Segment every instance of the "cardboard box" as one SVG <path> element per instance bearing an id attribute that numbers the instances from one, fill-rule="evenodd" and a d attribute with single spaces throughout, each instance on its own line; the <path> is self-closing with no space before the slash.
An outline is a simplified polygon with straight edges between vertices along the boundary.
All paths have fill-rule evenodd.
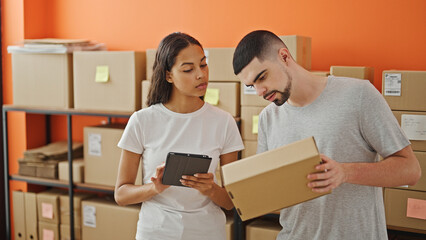
<path id="1" fill-rule="evenodd" d="M 426 216 L 424 215 L 426 207 L 426 192 L 406 190 L 387 188 L 385 188 L 384 198 L 386 215 L 386 221 L 387 225 L 415 229 L 426 230 Z"/>
<path id="2" fill-rule="evenodd" d="M 421 133 L 426 133 L 426 112 L 417 112 L 397 111 L 392 111 L 402 129 L 410 140 L 412 149 L 415 151 L 426 151 L 426 140 L 414 140 L 414 139 L 421 139 Z M 417 125 L 409 124 L 410 123 L 417 123 Z M 401 123 L 404 118 L 404 124 Z M 414 126 L 415 132 L 412 131 Z M 420 138 L 419 138 L 418 134 L 420 134 Z"/>
<path id="3" fill-rule="evenodd" d="M 71 240 L 70 231 L 70 225 L 66 224 L 60 224 L 60 240 Z M 81 240 L 81 227 L 79 226 L 74 226 L 74 240 Z"/>
<path id="4" fill-rule="evenodd" d="M 251 140 L 245 140 L 243 141 L 245 148 L 246 149 L 242 150 L 242 154 L 241 157 L 244 158 L 255 155 L 257 151 L 257 141 Z"/>
<path id="5" fill-rule="evenodd" d="M 235 48 L 204 48 L 204 52 L 207 59 L 207 63 L 209 67 L 209 81 L 240 81 L 234 73 L 233 66 L 233 55 L 235 51 Z"/>
<path id="6" fill-rule="evenodd" d="M 142 87 L 141 100 L 142 108 L 146 108 L 148 107 L 147 102 L 149 91 L 151 84 L 150 80 L 143 80 L 142 83 Z"/>
<path id="7" fill-rule="evenodd" d="M 382 94 L 392 110 L 411 111 L 426 111 L 425 91 L 426 87 L 426 71 L 402 71 L 392 70 L 390 71 L 383 71 L 382 88 Z"/>
<path id="8" fill-rule="evenodd" d="M 411 186 L 405 185 L 407 186 L 398 187 L 401 189 L 406 189 L 422 191 L 426 192 L 426 152 L 417 152 L 415 151 L 414 153 L 418 160 L 421 168 L 422 175 L 416 185 Z"/>
<path id="9" fill-rule="evenodd" d="M 72 163 L 73 169 L 73 182 L 76 183 L 80 183 L 84 182 L 84 163 L 83 159 L 74 159 Z M 68 181 L 69 181 L 69 162 L 67 161 L 61 161 L 58 165 L 58 170 L 59 180 Z"/>
<path id="10" fill-rule="evenodd" d="M 49 239 L 50 240 L 59 240 L 59 224 L 57 223 L 51 223 L 40 221 L 39 222 L 39 239 L 45 240 Z"/>
<path id="11" fill-rule="evenodd" d="M 58 165 L 59 161 L 53 160 L 48 160 L 48 161 L 41 163 L 36 163 L 37 166 L 36 171 L 36 177 L 43 178 L 54 179 L 58 179 Z"/>
<path id="12" fill-rule="evenodd" d="M 18 174 L 24 176 L 29 176 L 36 177 L 37 173 L 37 164 L 32 162 L 23 161 L 22 159 L 18 159 L 19 167 Z"/>
<path id="13" fill-rule="evenodd" d="M 145 64 L 145 54 L 141 52 L 125 51 L 91 51 L 86 52 L 74 52 L 74 100 L 76 109 L 98 110 L 109 111 L 135 111 L 141 109 L 141 81 L 146 78 Z"/>
<path id="14" fill-rule="evenodd" d="M 317 76 L 326 77 L 330 75 L 330 72 L 328 71 L 310 71 L 311 73 Z"/>
<path id="15" fill-rule="evenodd" d="M 20 191 L 13 191 L 12 193 L 13 205 L 13 216 L 14 236 L 15 240 L 22 240 L 26 239 L 26 235 L 25 214 L 25 204 L 24 193 Z"/>
<path id="16" fill-rule="evenodd" d="M 90 240 L 91 239 L 114 240 L 120 239 L 121 240 L 134 240 L 135 238 L 140 209 L 140 205 L 134 205 L 127 207 L 118 206 L 112 199 L 108 200 L 104 199 L 91 199 L 82 201 L 82 214 L 83 218 L 82 233 L 82 239 Z"/>
<path id="17" fill-rule="evenodd" d="M 73 58 L 72 54 L 64 54 L 12 53 L 13 98 L 13 104 L 18 105 L 40 107 L 69 108 L 73 108 Z"/>
<path id="18" fill-rule="evenodd" d="M 37 202 L 38 218 L 39 222 L 41 221 L 46 223 L 50 223 L 59 224 L 60 222 L 59 200 L 59 196 L 67 194 L 67 191 L 59 189 L 52 189 L 47 191 L 41 192 L 37 194 Z"/>
<path id="19" fill-rule="evenodd" d="M 279 36 L 279 37 L 286 45 L 289 50 L 290 53 L 295 61 L 301 66 L 307 70 L 311 70 L 311 37 L 300 36 L 296 35 L 289 35 L 287 36 Z"/>
<path id="20" fill-rule="evenodd" d="M 146 79 L 151 80 L 153 72 L 153 66 L 155 61 L 156 53 L 156 49 L 147 49 L 146 52 Z"/>
<path id="21" fill-rule="evenodd" d="M 81 226 L 81 201 L 83 200 L 94 196 L 93 194 L 77 192 L 75 192 L 73 197 L 74 201 L 74 226 Z M 70 217 L 69 196 L 67 195 L 61 195 L 60 198 L 60 223 L 69 225 L 70 223 Z"/>
<path id="22" fill-rule="evenodd" d="M 256 121 L 261 111 L 262 111 L 264 107 L 260 107 L 242 106 L 241 109 L 241 131 L 242 139 L 245 140 L 250 140 L 257 141 L 257 131 L 259 129 L 255 126 L 253 126 L 253 120 Z"/>
<path id="23" fill-rule="evenodd" d="M 244 84 L 241 84 L 241 106 L 257 106 L 264 107 L 270 104 L 271 102 L 267 100 L 264 99 L 263 96 L 259 96 L 257 93 L 255 88 L 253 87 L 248 87 Z"/>
<path id="24" fill-rule="evenodd" d="M 307 186 L 308 182 L 307 175 L 316 171 L 315 166 L 322 162 L 313 137 L 310 137 L 279 148 L 236 161 L 223 166 L 222 173 L 224 185 L 238 213 L 243 221 L 256 217 L 309 200 L 319 197 L 329 193 L 315 193 Z"/>
<path id="25" fill-rule="evenodd" d="M 25 216 L 26 236 L 26 240 L 38 240 L 38 223 L 37 202 L 37 194 L 33 192 L 26 192 L 24 193 L 25 201 Z"/>
<path id="26" fill-rule="evenodd" d="M 226 240 L 233 240 L 234 238 L 234 222 L 233 218 L 229 217 L 227 217 L 225 228 L 226 230 Z"/>
<path id="27" fill-rule="evenodd" d="M 204 100 L 217 107 L 225 111 L 230 113 L 234 117 L 240 117 L 240 82 L 215 82 L 209 81 L 206 95 L 204 98 Z"/>
<path id="28" fill-rule="evenodd" d="M 330 69 L 330 74 L 336 76 L 347 77 L 361 79 L 369 80 L 372 84 L 374 81 L 374 68 L 370 67 L 360 66 L 331 66 Z"/>
<path id="29" fill-rule="evenodd" d="M 278 221 L 266 220 L 262 219 L 258 219 L 250 223 L 246 226 L 246 240 L 275 240 L 277 237 L 282 228 Z"/>
<path id="30" fill-rule="evenodd" d="M 84 155 L 85 167 L 84 169 L 85 183 L 89 183 L 113 187 L 115 186 L 118 173 L 118 168 L 121 154 L 121 150 L 117 145 L 123 133 L 126 124 L 111 124 L 109 125 L 105 125 L 89 127 L 84 127 Z M 136 184 L 142 184 L 142 176 L 141 163 L 140 165 L 136 182 Z"/>

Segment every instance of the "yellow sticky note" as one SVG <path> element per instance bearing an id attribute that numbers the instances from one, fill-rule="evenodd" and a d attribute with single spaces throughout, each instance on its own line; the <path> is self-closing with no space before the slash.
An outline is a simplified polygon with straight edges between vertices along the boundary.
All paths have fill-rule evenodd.
<path id="1" fill-rule="evenodd" d="M 213 88 L 207 88 L 206 93 L 204 97 L 204 101 L 212 105 L 218 105 L 219 99 L 219 89 Z"/>
<path id="2" fill-rule="evenodd" d="M 96 76 L 95 81 L 98 82 L 108 82 L 109 78 L 109 67 L 104 65 L 100 66 L 97 66 L 96 69 Z"/>
<path id="3" fill-rule="evenodd" d="M 254 134 L 258 134 L 258 122 L 259 116 L 257 115 L 253 115 L 252 120 L 252 133 Z"/>

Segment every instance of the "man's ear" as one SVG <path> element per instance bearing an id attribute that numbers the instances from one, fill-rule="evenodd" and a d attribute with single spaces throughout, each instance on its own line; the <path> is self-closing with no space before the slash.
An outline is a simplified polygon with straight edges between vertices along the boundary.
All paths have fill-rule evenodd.
<path id="1" fill-rule="evenodd" d="M 290 55 L 289 50 L 286 48 L 280 48 L 279 51 L 279 56 L 280 60 L 281 60 L 287 64 L 289 59 L 291 58 Z"/>

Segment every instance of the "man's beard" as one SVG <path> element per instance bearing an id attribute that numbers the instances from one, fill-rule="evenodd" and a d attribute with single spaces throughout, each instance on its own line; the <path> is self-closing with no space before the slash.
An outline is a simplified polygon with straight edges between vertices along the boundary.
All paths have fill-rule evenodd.
<path id="1" fill-rule="evenodd" d="M 278 106 L 280 106 L 284 104 L 289 98 L 291 93 L 291 85 L 292 79 L 290 75 L 286 72 L 286 73 L 288 77 L 288 81 L 289 81 L 286 87 L 283 92 L 277 90 L 273 90 L 268 93 L 264 95 L 264 99 L 266 99 L 265 97 L 269 96 L 274 93 L 276 93 L 276 98 L 273 102 Z"/>

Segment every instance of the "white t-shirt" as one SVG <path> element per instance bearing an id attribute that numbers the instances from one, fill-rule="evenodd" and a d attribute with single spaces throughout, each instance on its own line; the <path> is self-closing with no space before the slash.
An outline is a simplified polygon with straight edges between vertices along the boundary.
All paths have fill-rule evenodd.
<path id="1" fill-rule="evenodd" d="M 166 159 L 168 152 L 180 152 L 207 155 L 213 159 L 208 172 L 214 173 L 220 161 L 220 155 L 240 150 L 244 148 L 235 120 L 229 113 L 205 103 L 201 109 L 191 113 L 183 114 L 170 111 L 162 104 L 156 104 L 136 112 L 131 116 L 118 146 L 123 149 L 142 155 L 143 173 L 143 184 L 151 183 L 150 178 L 155 175 L 157 166 L 161 165 Z M 197 190 L 185 187 L 172 186 L 142 204 L 139 216 L 136 239 L 163 239 L 186 239 L 225 239 L 225 217 L 223 211 L 207 197 L 203 195 Z"/>

